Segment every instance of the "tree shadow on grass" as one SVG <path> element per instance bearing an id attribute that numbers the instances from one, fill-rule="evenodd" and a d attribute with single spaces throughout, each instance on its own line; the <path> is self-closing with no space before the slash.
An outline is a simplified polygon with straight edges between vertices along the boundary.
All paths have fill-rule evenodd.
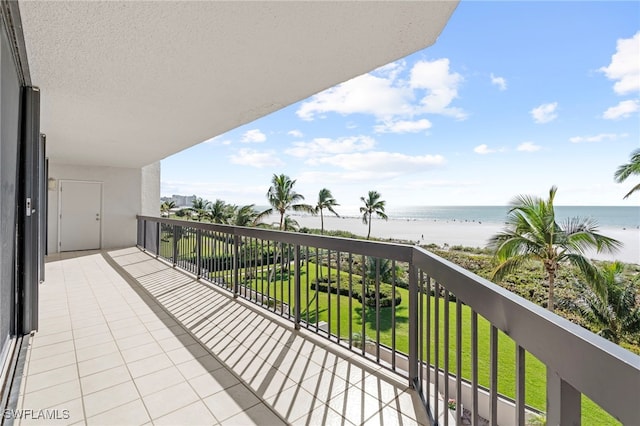
<path id="1" fill-rule="evenodd" d="M 380 311 L 378 327 L 380 331 L 388 331 L 392 329 L 393 321 L 392 317 L 393 311 L 391 307 L 381 307 Z M 403 306 L 396 306 L 395 311 L 395 322 L 396 326 L 408 323 L 408 315 L 407 308 Z M 364 319 L 367 324 L 370 324 L 372 329 L 376 330 L 376 322 L 377 320 L 375 307 L 367 307 L 365 313 Z M 355 312 L 360 318 L 361 323 L 363 318 L 362 311 L 362 306 L 355 308 Z"/>

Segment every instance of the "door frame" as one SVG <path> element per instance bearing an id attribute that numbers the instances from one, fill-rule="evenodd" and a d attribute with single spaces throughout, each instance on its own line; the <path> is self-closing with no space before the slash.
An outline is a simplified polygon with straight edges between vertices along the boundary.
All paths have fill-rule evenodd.
<path id="1" fill-rule="evenodd" d="M 102 249 L 103 243 L 103 228 L 104 216 L 103 212 L 104 198 L 104 182 L 95 180 L 66 179 L 58 179 L 58 186 L 57 195 L 58 199 L 57 220 L 57 239 L 56 252 L 61 253 L 61 225 L 62 203 L 62 184 L 66 182 L 87 183 L 100 184 L 100 212 L 99 246 L 98 249 Z"/>

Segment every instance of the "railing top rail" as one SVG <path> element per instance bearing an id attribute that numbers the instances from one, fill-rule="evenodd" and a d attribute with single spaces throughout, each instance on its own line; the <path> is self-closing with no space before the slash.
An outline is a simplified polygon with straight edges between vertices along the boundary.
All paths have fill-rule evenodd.
<path id="1" fill-rule="evenodd" d="M 518 344 L 540 360 L 564 380 L 589 397 L 623 423 L 628 424 L 636 422 L 640 417 L 640 404 L 630 403 L 631 396 L 640 394 L 640 357 L 609 341 L 541 307 L 422 248 L 401 244 L 368 241 L 280 231 L 187 221 L 138 215 L 139 219 L 235 235 L 328 249 L 408 262 L 421 269 L 444 286 L 472 309 L 510 337 Z M 614 392 L 606 383 L 616 383 Z"/>
<path id="2" fill-rule="evenodd" d="M 226 233 L 232 235 L 275 241 L 283 243 L 294 244 L 338 251 L 355 253 L 363 255 L 405 262 L 411 261 L 413 247 L 401 244 L 336 237 L 273 230 L 255 227 L 242 227 L 229 225 L 208 223 L 144 216 L 138 216 L 138 218 L 153 221 L 208 231 Z"/>
<path id="3" fill-rule="evenodd" d="M 640 357 L 592 332 L 442 258 L 417 246 L 414 250 L 413 264 L 428 272 L 429 276 L 442 284 L 462 301 L 554 371 L 567 382 L 596 402 L 625 424 L 635 422 L 640 418 L 640 405 L 630 403 L 619 391 L 613 392 L 605 383 L 615 383 L 617 390 L 628 392 L 627 397 L 640 394 Z"/>

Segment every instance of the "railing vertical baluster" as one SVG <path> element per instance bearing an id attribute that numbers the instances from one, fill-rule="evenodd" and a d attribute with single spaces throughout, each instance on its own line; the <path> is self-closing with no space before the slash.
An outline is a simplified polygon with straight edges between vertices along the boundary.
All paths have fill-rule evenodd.
<path id="1" fill-rule="evenodd" d="M 353 280 L 352 279 L 353 270 L 352 265 L 352 253 L 348 254 L 349 275 L 348 286 L 349 286 L 348 293 L 349 324 L 348 328 L 349 342 L 349 349 L 352 349 L 352 340 L 353 326 L 352 322 L 353 320 L 352 291 Z"/>
<path id="2" fill-rule="evenodd" d="M 477 328 L 478 320 L 477 312 L 472 311 L 471 324 L 471 336 L 472 380 L 472 417 L 471 421 L 472 425 L 478 425 L 478 326 Z"/>
<path id="3" fill-rule="evenodd" d="M 450 309 L 449 305 L 450 297 L 449 291 L 443 287 L 445 292 L 444 299 L 444 344 L 443 348 L 444 362 L 444 379 L 443 383 L 444 389 L 444 412 L 445 410 L 444 422 L 445 426 L 449 426 L 449 416 L 447 415 L 448 403 L 450 398 L 449 385 L 449 324 Z"/>
<path id="4" fill-rule="evenodd" d="M 340 292 L 341 278 L 340 274 L 341 270 L 341 252 L 337 250 L 336 255 L 336 282 L 337 286 L 336 303 L 336 313 L 337 335 L 337 341 L 339 344 L 341 338 L 340 317 Z"/>
<path id="5" fill-rule="evenodd" d="M 327 337 L 330 341 L 331 337 L 331 296 L 331 251 L 327 249 L 327 269 L 328 273 L 327 278 Z"/>
<path id="6" fill-rule="evenodd" d="M 233 294 L 234 298 L 238 298 L 239 288 L 239 270 L 238 266 L 239 262 L 239 239 L 238 235 L 233 234 L 233 244 L 234 242 L 233 249 L 233 278 L 232 276 L 233 281 L 232 286 L 233 284 Z"/>
<path id="7" fill-rule="evenodd" d="M 497 426 L 497 409 L 498 387 L 498 329 L 492 325 L 490 327 L 490 390 L 489 388 L 490 396 L 490 417 L 489 421 L 491 426 Z"/>
<path id="8" fill-rule="evenodd" d="M 375 306 L 376 328 L 376 362 L 380 363 L 380 263 L 381 259 L 377 258 L 375 260 Z"/>
<path id="9" fill-rule="evenodd" d="M 310 251 L 308 246 L 305 247 L 305 275 L 306 279 L 305 294 L 305 308 L 306 324 L 306 328 L 310 327 L 309 326 L 309 292 L 310 288 L 309 277 L 309 258 Z"/>
<path id="10" fill-rule="evenodd" d="M 147 228 L 146 223 L 147 225 L 147 223 L 146 219 L 143 219 L 143 242 L 142 247 L 144 252 L 146 252 Z"/>
<path id="11" fill-rule="evenodd" d="M 315 298 L 315 332 L 318 333 L 319 329 L 319 289 L 320 283 L 319 266 L 320 262 L 319 253 L 319 248 L 315 247 L 316 257 L 316 275 Z"/>
<path id="12" fill-rule="evenodd" d="M 515 400 L 516 408 L 516 413 L 515 424 L 518 426 L 525 426 L 525 405 L 526 401 L 525 390 L 525 350 L 516 343 L 516 396 Z"/>
<path id="13" fill-rule="evenodd" d="M 427 275 L 424 282 L 426 297 L 426 384 L 425 397 L 428 404 L 431 404 L 430 398 L 431 394 L 431 349 L 433 346 L 431 340 L 431 299 L 431 279 L 429 275 Z"/>
<path id="14" fill-rule="evenodd" d="M 424 335 L 425 313 L 425 306 L 424 299 L 425 301 L 424 286 L 424 272 L 420 269 L 417 282 L 417 293 L 419 297 L 417 321 L 418 321 L 418 368 L 419 378 L 421 385 L 425 383 L 424 363 L 425 341 Z M 426 389 L 427 393 L 429 385 L 427 383 Z M 426 398 L 428 402 L 428 395 Z"/>
<path id="15" fill-rule="evenodd" d="M 409 354 L 408 355 L 409 385 L 421 393 L 422 384 L 419 378 L 418 370 L 420 367 L 418 360 L 419 358 L 418 354 L 421 349 L 418 346 L 418 323 L 419 319 L 418 304 L 418 276 L 416 267 L 412 261 L 409 265 L 409 299 L 408 326 L 409 330 L 408 337 Z"/>
<path id="16" fill-rule="evenodd" d="M 439 366 L 440 358 L 440 318 L 439 314 L 440 310 L 440 285 L 438 281 L 434 281 L 434 325 L 434 340 L 433 344 L 434 350 L 434 366 L 435 376 L 434 381 L 433 412 L 436 419 L 439 415 L 439 399 L 440 391 L 439 387 L 440 379 L 440 370 Z"/>
<path id="17" fill-rule="evenodd" d="M 173 248 L 172 259 L 172 263 L 174 267 L 177 265 L 178 249 L 178 225 L 172 225 L 173 234 L 172 243 Z"/>
<path id="18" fill-rule="evenodd" d="M 455 390 L 456 398 L 456 412 L 455 416 L 456 420 L 456 424 L 461 424 L 462 414 L 462 305 L 460 300 L 456 295 L 456 392 Z"/>
<path id="19" fill-rule="evenodd" d="M 271 283 L 270 279 L 271 277 L 271 273 L 270 268 L 275 267 L 275 257 L 273 258 L 273 267 L 271 259 L 272 255 L 271 248 L 271 244 L 270 240 L 267 240 L 267 260 L 268 258 L 267 265 L 267 306 L 268 311 L 270 309 L 271 297 Z M 262 276 L 264 280 L 264 264 L 263 265 Z M 275 243 L 274 244 L 274 251 L 273 256 L 275 256 Z"/>
<path id="20" fill-rule="evenodd" d="M 391 316 L 391 327 L 392 339 L 391 344 L 392 358 L 391 367 L 394 372 L 396 369 L 396 310 L 395 306 L 396 298 L 395 292 L 396 294 L 396 264 L 394 259 L 392 262 L 392 283 Z"/>
<path id="21" fill-rule="evenodd" d="M 366 352 L 365 344 L 366 346 L 366 312 L 367 308 L 366 285 L 366 258 L 363 254 L 362 259 L 362 272 L 361 289 L 362 311 L 361 344 L 361 350 L 363 357 Z"/>
<path id="22" fill-rule="evenodd" d="M 199 280 L 202 276 L 202 244 L 203 240 L 202 237 L 202 230 L 197 228 L 196 233 L 196 248 L 197 252 L 196 259 L 197 264 L 196 269 L 196 275 Z"/>
<path id="23" fill-rule="evenodd" d="M 160 253 L 161 230 L 161 226 L 160 222 L 156 222 L 156 240 L 155 238 L 156 246 L 156 258 L 158 258 Z"/>
<path id="24" fill-rule="evenodd" d="M 296 330 L 300 330 L 301 310 L 301 286 L 300 255 L 300 246 L 296 244 L 294 250 L 294 284 L 295 302 L 294 310 L 295 314 L 294 319 L 294 325 Z"/>

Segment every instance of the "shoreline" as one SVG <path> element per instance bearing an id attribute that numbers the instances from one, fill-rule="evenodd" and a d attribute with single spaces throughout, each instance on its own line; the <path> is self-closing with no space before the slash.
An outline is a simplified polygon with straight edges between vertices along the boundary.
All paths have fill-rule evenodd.
<path id="1" fill-rule="evenodd" d="M 504 229 L 504 224 L 483 222 L 429 219 L 393 219 L 385 220 L 374 218 L 372 222 L 371 235 L 376 238 L 402 240 L 416 244 L 425 245 L 433 243 L 442 246 L 447 245 L 452 246 L 459 245 L 467 247 L 485 247 L 490 237 Z M 588 252 L 587 257 L 598 260 L 605 260 L 609 261 L 618 260 L 626 263 L 640 264 L 640 229 L 609 227 L 599 227 L 599 232 L 609 237 L 615 238 L 623 243 L 623 248 L 615 254 Z M 366 236 L 367 228 L 359 217 L 339 217 L 324 215 L 324 226 L 326 230 L 335 230 L 348 231 L 358 235 Z M 297 215 L 291 215 L 302 227 L 320 229 L 320 220 L 319 216 Z"/>

